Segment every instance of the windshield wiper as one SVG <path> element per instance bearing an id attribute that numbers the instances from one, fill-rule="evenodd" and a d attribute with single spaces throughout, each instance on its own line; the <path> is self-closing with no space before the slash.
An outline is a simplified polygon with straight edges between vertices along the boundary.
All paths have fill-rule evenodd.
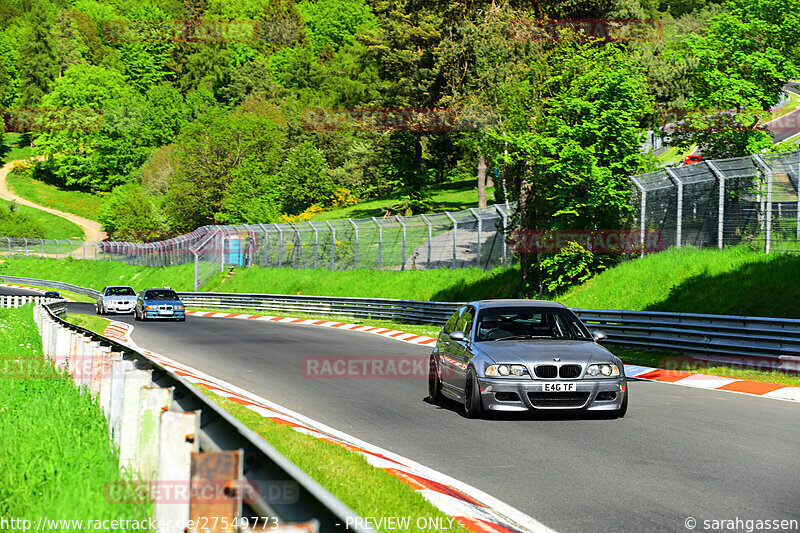
<path id="1" fill-rule="evenodd" d="M 516 335 L 512 336 L 494 339 L 488 339 L 492 341 L 515 340 L 529 339 L 542 338 L 554 338 L 548 335 L 543 336 L 529 335 Z"/>

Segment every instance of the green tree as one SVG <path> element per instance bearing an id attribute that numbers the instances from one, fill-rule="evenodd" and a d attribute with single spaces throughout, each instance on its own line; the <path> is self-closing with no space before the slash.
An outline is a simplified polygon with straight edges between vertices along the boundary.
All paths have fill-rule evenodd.
<path id="1" fill-rule="evenodd" d="M 166 221 L 158 198 L 148 195 L 141 185 L 134 183 L 130 183 L 116 187 L 104 197 L 98 216 L 103 228 L 113 240 L 143 242 L 155 240 L 164 236 L 167 230 Z"/>
<path id="2" fill-rule="evenodd" d="M 58 73 L 59 63 L 52 35 L 52 19 L 48 9 L 49 5 L 44 2 L 34 2 L 31 11 L 30 16 L 20 48 L 19 60 L 20 78 L 20 105 L 26 107 L 33 107 L 38 105 L 43 96 L 49 92 Z"/>
<path id="3" fill-rule="evenodd" d="M 0 107 L 6 108 L 11 106 L 18 96 L 19 86 L 19 72 L 17 66 L 17 53 L 14 49 L 3 31 L 0 31 Z"/>
<path id="4" fill-rule="evenodd" d="M 231 115 L 216 109 L 185 128 L 175 148 L 177 166 L 170 180 L 165 208 L 175 231 L 190 230 L 206 224 L 225 223 L 264 222 L 275 218 L 279 211 L 280 194 L 274 177 L 280 160 L 279 148 L 285 135 L 278 123 L 279 117 L 271 114 L 240 109 Z"/>
<path id="5" fill-rule="evenodd" d="M 643 169 L 646 158 L 640 153 L 641 122 L 652 110 L 652 99 L 647 93 L 641 73 L 622 48 L 615 45 L 598 46 L 563 35 L 548 54 L 546 80 L 542 83 L 524 80 L 506 85 L 500 102 L 504 121 L 491 132 L 498 141 L 509 143 L 508 161 L 518 173 L 519 227 L 524 230 L 577 229 L 613 229 L 623 227 L 629 215 L 630 187 L 627 176 Z M 553 286 L 551 280 L 564 275 L 560 264 L 537 253 L 522 253 L 521 258 L 523 290 L 530 293 L 540 293 Z M 605 258 L 593 255 L 592 271 L 603 268 Z M 573 258 L 562 255 L 561 260 L 572 266 Z M 537 71 L 541 76 L 542 66 Z"/>
<path id="6" fill-rule="evenodd" d="M 289 151 L 281 166 L 279 174 L 283 200 L 282 211 L 296 215 L 312 205 L 329 205 L 335 186 L 330 177 L 326 161 L 312 143 L 305 142 L 296 146 Z"/>
<path id="7" fill-rule="evenodd" d="M 685 147 L 697 144 L 704 156 L 710 158 L 731 157 L 751 154 L 769 146 L 772 140 L 765 128 L 757 126 L 758 121 L 766 116 L 765 110 L 778 102 L 782 86 L 787 80 L 796 78 L 800 72 L 800 47 L 795 36 L 800 32 L 800 5 L 796 3 L 784 3 L 777 0 L 734 0 L 726 4 L 727 10 L 709 18 L 703 34 L 693 34 L 688 37 L 689 50 L 696 59 L 697 67 L 692 77 L 693 94 L 690 98 L 688 120 L 674 137 L 674 144 Z"/>
<path id="8" fill-rule="evenodd" d="M 84 56 L 89 54 L 89 49 L 83 41 L 82 35 L 78 26 L 73 17 L 72 11 L 62 9 L 57 13 L 53 27 L 53 39 L 58 57 L 58 77 L 60 78 L 65 70 L 70 66 L 84 62 Z"/>
<path id="9" fill-rule="evenodd" d="M 109 190 L 127 180 L 127 176 L 145 161 L 150 151 L 148 141 L 140 136 L 142 100 L 126 83 L 120 72 L 91 65 L 82 64 L 70 67 L 54 85 L 53 91 L 43 99 L 43 106 L 58 110 L 50 120 L 43 124 L 44 131 L 35 138 L 36 152 L 49 158 L 41 165 L 63 185 L 96 190 Z"/>

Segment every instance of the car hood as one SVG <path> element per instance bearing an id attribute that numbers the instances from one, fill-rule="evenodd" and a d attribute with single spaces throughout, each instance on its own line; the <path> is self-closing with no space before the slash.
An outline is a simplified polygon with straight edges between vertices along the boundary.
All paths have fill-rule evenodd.
<path id="1" fill-rule="evenodd" d="M 143 301 L 145 305 L 163 305 L 180 306 L 184 305 L 182 301 L 176 300 L 147 299 Z"/>
<path id="2" fill-rule="evenodd" d="M 474 348 L 482 352 L 496 363 L 523 364 L 532 363 L 553 362 L 553 358 L 560 358 L 560 363 L 574 363 L 581 364 L 613 362 L 613 355 L 608 350 L 593 342 L 570 340 L 540 340 L 501 341 L 481 342 L 476 344 Z"/>
<path id="3" fill-rule="evenodd" d="M 134 301 L 136 300 L 136 296 L 104 296 L 103 298 L 104 300 L 123 301 Z"/>

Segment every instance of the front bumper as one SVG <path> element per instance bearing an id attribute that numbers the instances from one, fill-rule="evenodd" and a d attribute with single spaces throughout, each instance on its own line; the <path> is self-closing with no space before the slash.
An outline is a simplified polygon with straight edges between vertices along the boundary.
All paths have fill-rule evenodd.
<path id="1" fill-rule="evenodd" d="M 617 378 L 560 380 L 526 380 L 479 378 L 478 382 L 481 393 L 483 407 L 488 410 L 497 411 L 516 411 L 561 410 L 614 411 L 620 408 L 627 392 L 627 383 L 624 377 Z M 574 383 L 576 391 L 567 392 L 544 392 L 544 383 Z"/>
<path id="2" fill-rule="evenodd" d="M 135 301 L 128 304 L 116 303 L 109 303 L 111 302 L 103 304 L 104 311 L 108 313 L 134 313 Z"/>
<path id="3" fill-rule="evenodd" d="M 156 309 L 157 310 L 144 310 L 143 313 L 145 318 L 150 319 L 186 319 L 185 310 L 173 310 L 171 314 L 167 314 L 163 313 Z"/>

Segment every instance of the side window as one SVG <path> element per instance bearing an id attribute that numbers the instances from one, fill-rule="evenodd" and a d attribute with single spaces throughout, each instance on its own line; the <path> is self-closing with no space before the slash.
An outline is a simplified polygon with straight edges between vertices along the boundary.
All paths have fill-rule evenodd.
<path id="1" fill-rule="evenodd" d="M 452 314 L 445 324 L 443 328 L 443 333 L 448 334 L 448 335 L 454 331 L 460 314 L 463 310 L 463 308 L 459 308 L 453 315 Z"/>
<path id="2" fill-rule="evenodd" d="M 475 307 L 467 306 L 459 318 L 456 327 L 455 331 L 462 331 L 469 337 L 472 327 L 475 316 Z"/>

